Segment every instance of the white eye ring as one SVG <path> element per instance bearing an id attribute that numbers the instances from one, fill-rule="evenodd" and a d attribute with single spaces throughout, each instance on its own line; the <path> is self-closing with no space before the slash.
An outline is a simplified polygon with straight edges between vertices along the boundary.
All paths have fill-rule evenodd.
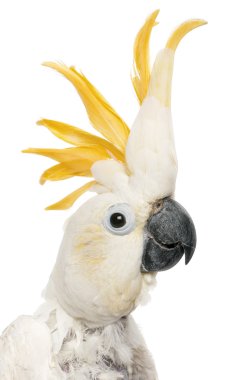
<path id="1" fill-rule="evenodd" d="M 110 232 L 117 235 L 125 235 L 130 233 L 135 227 L 135 216 L 133 211 L 131 207 L 126 203 L 120 203 L 112 206 L 108 209 L 104 218 L 103 223 L 104 227 Z"/>

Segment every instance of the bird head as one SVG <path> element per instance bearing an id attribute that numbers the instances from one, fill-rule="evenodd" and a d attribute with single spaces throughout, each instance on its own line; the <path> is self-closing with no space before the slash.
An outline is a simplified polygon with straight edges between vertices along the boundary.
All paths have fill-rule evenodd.
<path id="1" fill-rule="evenodd" d="M 197 27 L 206 23 L 202 20 L 189 20 L 182 24 L 173 32 L 166 45 L 158 54 L 151 71 L 149 64 L 149 42 L 152 29 L 156 24 L 157 10 L 149 16 L 137 35 L 134 47 L 134 63 L 132 81 L 141 107 L 131 129 L 127 125 L 100 93 L 88 80 L 84 75 L 73 67 L 68 67 L 63 64 L 48 62 L 44 64 L 61 73 L 74 85 L 84 104 L 91 123 L 104 138 L 96 136 L 64 123 L 46 119 L 40 120 L 38 124 L 47 127 L 53 134 L 74 146 L 63 149 L 45 149 L 29 148 L 24 152 L 45 155 L 59 162 L 41 175 L 41 183 L 50 180 L 61 180 L 76 176 L 92 176 L 94 179 L 47 209 L 67 209 L 87 190 L 93 190 L 97 194 L 84 203 L 68 221 L 58 257 L 46 291 L 46 298 L 54 297 L 71 316 L 84 319 L 88 326 L 99 326 L 108 324 L 130 313 L 137 305 L 145 300 L 158 272 L 173 268 L 184 255 L 186 264 L 191 260 L 196 246 L 196 231 L 190 215 L 174 198 L 177 169 L 177 160 L 174 142 L 171 113 L 171 88 L 174 54 L 178 44 L 185 34 Z"/>

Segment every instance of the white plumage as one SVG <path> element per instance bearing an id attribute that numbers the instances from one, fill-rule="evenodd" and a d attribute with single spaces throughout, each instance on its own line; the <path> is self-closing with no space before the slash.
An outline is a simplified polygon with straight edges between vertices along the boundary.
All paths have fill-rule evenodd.
<path id="1" fill-rule="evenodd" d="M 45 379 L 56 379 L 56 372 L 53 376 L 53 367 L 51 349 L 51 338 L 49 329 L 46 324 L 39 321 L 30 316 L 21 316 L 6 329 L 0 339 L 0 350 L 1 354 L 0 359 L 0 378 L 3 380 L 12 380 L 16 379 L 23 380 L 32 379 L 36 380 Z"/>
<path id="2" fill-rule="evenodd" d="M 73 319 L 55 302 L 46 302 L 37 312 L 34 317 L 26 316 L 20 317 L 5 330 L 0 340 L 0 376 L 1 380 L 51 380 L 60 379 L 72 380 L 95 379 L 99 380 L 126 379 L 134 378 L 143 380 L 148 378 L 152 379 L 156 378 L 151 357 L 146 350 L 144 341 L 131 317 L 122 319 L 110 325 L 100 328 L 89 328 L 80 320 Z M 136 360 L 141 374 L 134 374 L 132 363 Z"/>

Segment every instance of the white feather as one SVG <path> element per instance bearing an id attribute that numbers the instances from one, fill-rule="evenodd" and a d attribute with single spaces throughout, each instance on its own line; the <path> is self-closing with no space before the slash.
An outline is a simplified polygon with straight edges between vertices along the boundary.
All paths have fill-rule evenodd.
<path id="1" fill-rule="evenodd" d="M 147 97 L 144 101 L 137 117 L 131 130 L 127 146 L 126 155 L 128 166 L 132 174 L 130 178 L 131 189 L 138 193 L 140 198 L 150 202 L 166 196 L 172 195 L 175 189 L 175 185 L 177 173 L 177 161 L 174 140 L 170 108 L 164 106 L 154 97 Z"/>
<path id="2" fill-rule="evenodd" d="M 0 339 L 0 380 L 53 380 L 58 379 L 57 375 L 59 370 L 56 363 L 54 363 L 52 355 L 52 345 L 50 333 L 47 324 L 38 321 L 32 317 L 26 316 L 21 316 L 6 329 Z"/>
<path id="3" fill-rule="evenodd" d="M 132 318 L 123 319 L 103 328 L 91 329 L 86 326 L 83 321 L 72 318 L 63 310 L 57 302 L 45 302 L 38 310 L 33 317 L 20 317 L 7 328 L 0 339 L 0 376 L 1 380 L 80 380 L 125 379 L 123 372 L 132 373 L 135 350 L 146 350 L 144 341 Z M 145 380 L 152 380 L 156 378 L 151 377 Z"/>

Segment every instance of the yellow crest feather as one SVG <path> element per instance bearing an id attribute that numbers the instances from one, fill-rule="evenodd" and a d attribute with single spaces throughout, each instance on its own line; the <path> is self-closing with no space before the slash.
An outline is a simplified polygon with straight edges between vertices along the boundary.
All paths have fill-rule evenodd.
<path id="1" fill-rule="evenodd" d="M 73 67 L 68 67 L 64 64 L 51 62 L 45 62 L 44 65 L 57 71 L 65 77 L 73 84 L 86 108 L 88 115 L 93 127 L 120 150 L 124 152 L 130 131 L 127 125 L 99 92 L 87 79 L 84 75 L 80 73 Z"/>
<path id="2" fill-rule="evenodd" d="M 89 160 L 95 163 L 99 159 L 104 159 L 111 158 L 111 156 L 105 148 L 101 147 L 94 146 L 92 147 L 78 147 L 74 148 L 56 149 L 31 148 L 22 151 L 25 153 L 31 153 L 40 155 L 48 157 L 59 162 L 66 162 L 76 160 Z"/>
<path id="3" fill-rule="evenodd" d="M 131 77 L 132 82 L 140 104 L 141 104 L 146 96 L 148 89 L 150 78 L 149 52 L 149 44 L 151 32 L 153 27 L 157 24 L 155 20 L 160 10 L 155 10 L 147 19 L 143 26 L 138 33 L 135 40 L 134 47 L 134 55 L 133 74 Z"/>
<path id="4" fill-rule="evenodd" d="M 87 160 L 83 161 L 77 160 L 71 160 L 73 161 L 69 161 L 62 163 L 60 163 L 56 165 L 51 167 L 42 173 L 41 177 L 40 178 L 40 184 L 44 184 L 47 180 L 53 181 L 57 181 L 64 180 L 70 178 L 74 176 L 83 176 L 88 177 L 92 176 L 90 170 L 93 163 L 92 161 Z"/>
<path id="5" fill-rule="evenodd" d="M 45 126 L 49 130 L 57 137 L 66 142 L 73 145 L 78 146 L 85 147 L 100 146 L 106 148 L 110 152 L 111 152 L 114 157 L 120 161 L 125 162 L 125 158 L 124 154 L 111 143 L 103 138 L 93 135 L 85 131 L 71 125 L 57 121 L 46 119 L 42 119 L 37 122 L 38 126 L 39 125 Z"/>
<path id="6" fill-rule="evenodd" d="M 96 181 L 90 181 L 83 186 L 79 188 L 64 198 L 58 202 L 47 207 L 46 210 L 64 210 L 70 208 L 79 197 L 87 191 L 94 185 L 96 184 Z"/>
<path id="7" fill-rule="evenodd" d="M 200 19 L 191 19 L 186 21 L 177 27 L 174 31 L 170 37 L 167 42 L 166 47 L 174 51 L 175 51 L 179 43 L 185 35 L 194 29 L 200 26 L 207 24 L 208 23 L 204 20 Z"/>

